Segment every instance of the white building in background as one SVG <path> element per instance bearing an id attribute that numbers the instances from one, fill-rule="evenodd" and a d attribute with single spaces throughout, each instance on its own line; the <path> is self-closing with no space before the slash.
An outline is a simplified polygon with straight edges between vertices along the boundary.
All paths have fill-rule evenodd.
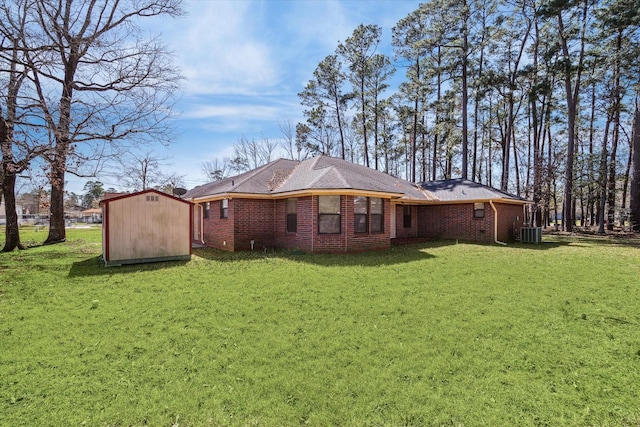
<path id="1" fill-rule="evenodd" d="M 0 225 L 2 225 L 6 224 L 6 212 L 4 200 L 0 203 Z M 24 214 L 22 206 L 18 205 L 16 205 L 16 209 L 18 217 L 18 223 L 21 224 L 22 222 L 22 218 Z"/>

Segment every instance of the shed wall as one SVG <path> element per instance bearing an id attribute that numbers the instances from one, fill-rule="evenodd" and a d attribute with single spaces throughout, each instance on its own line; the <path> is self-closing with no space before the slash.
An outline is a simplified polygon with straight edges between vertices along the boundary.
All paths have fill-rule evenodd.
<path id="1" fill-rule="evenodd" d="M 104 248 L 108 253 L 107 261 L 148 260 L 156 258 L 188 257 L 191 253 L 191 205 L 154 193 L 144 193 L 108 202 L 107 210 L 108 217 L 105 223 L 108 242 L 108 248 Z"/>

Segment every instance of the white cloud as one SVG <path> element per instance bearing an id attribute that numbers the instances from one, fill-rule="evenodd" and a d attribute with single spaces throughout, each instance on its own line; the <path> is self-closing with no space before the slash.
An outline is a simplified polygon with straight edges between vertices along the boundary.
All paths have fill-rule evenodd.
<path id="1" fill-rule="evenodd" d="M 185 89 L 189 93 L 209 94 L 226 93 L 253 93 L 257 88 L 273 86 L 278 80 L 278 65 L 273 62 L 272 47 L 255 33 L 262 25 L 259 14 L 254 13 L 253 2 L 237 1 L 192 1 L 185 4 L 189 13 L 187 17 L 175 20 L 164 37 L 178 56 L 180 65 L 187 80 Z"/>
<path id="2" fill-rule="evenodd" d="M 228 105 L 203 105 L 193 104 L 190 111 L 185 113 L 181 118 L 188 119 L 227 118 L 239 117 L 244 117 L 248 119 L 257 119 L 262 120 L 267 119 L 271 119 L 277 114 L 278 108 L 273 106 L 261 105 L 238 104 Z"/>
<path id="3" fill-rule="evenodd" d="M 277 125 L 281 120 L 303 121 L 302 110 L 297 94 L 312 77 L 313 71 L 322 59 L 335 52 L 339 42 L 344 41 L 359 24 L 377 24 L 383 27 L 383 42 L 389 55 L 391 27 L 408 13 L 418 7 L 419 0 L 196 0 L 185 0 L 184 6 L 189 14 L 183 18 L 154 20 L 148 28 L 152 34 L 162 32 L 162 39 L 177 55 L 176 61 L 187 79 L 184 85 L 184 92 L 178 106 L 182 111 L 176 122 L 180 135 L 170 149 L 174 154 L 174 167 L 189 178 L 189 188 L 201 179 L 200 165 L 203 160 L 231 156 L 233 144 L 242 136 L 252 139 L 277 138 L 282 134 Z"/>

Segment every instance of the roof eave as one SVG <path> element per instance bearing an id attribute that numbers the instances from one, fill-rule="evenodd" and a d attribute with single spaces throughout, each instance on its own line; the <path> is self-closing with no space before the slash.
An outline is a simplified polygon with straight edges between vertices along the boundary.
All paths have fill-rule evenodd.
<path id="1" fill-rule="evenodd" d="M 255 199 L 280 199 L 296 197 L 301 197 L 319 195 L 349 195 L 360 196 L 377 197 L 395 199 L 403 197 L 404 193 L 384 192 L 371 190 L 349 189 L 302 189 L 283 192 L 271 193 L 239 193 L 228 192 L 198 197 L 188 199 L 195 203 L 200 203 L 220 200 L 223 199 L 244 198 Z"/>

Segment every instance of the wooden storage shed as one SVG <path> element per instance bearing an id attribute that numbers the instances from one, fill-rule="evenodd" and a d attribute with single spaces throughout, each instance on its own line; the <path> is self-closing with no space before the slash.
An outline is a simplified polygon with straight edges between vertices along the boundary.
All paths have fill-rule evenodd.
<path id="1" fill-rule="evenodd" d="M 103 210 L 103 258 L 107 266 L 174 260 L 190 260 L 192 251 L 192 203 L 153 189 L 122 195 L 102 200 L 100 204 Z"/>

